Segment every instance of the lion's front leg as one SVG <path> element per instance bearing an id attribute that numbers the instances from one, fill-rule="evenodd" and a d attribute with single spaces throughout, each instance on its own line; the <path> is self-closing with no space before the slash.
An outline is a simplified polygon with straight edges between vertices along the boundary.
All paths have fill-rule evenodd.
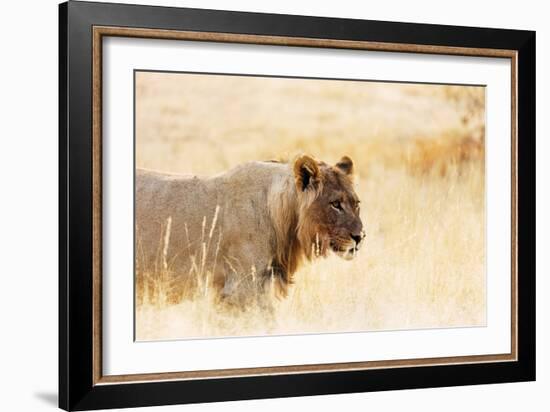
<path id="1" fill-rule="evenodd" d="M 252 243 L 245 248 L 237 242 L 233 242 L 224 252 L 222 270 L 220 277 L 220 294 L 223 299 L 239 302 L 243 305 L 253 302 L 262 291 L 263 270 L 270 263 L 269 250 L 260 244 L 256 243 Z"/>
<path id="2" fill-rule="evenodd" d="M 266 284 L 266 280 L 265 276 L 267 265 L 262 262 L 263 270 L 257 270 L 255 264 L 251 264 L 248 270 L 243 264 L 239 265 L 228 259 L 224 267 L 223 282 L 219 290 L 221 300 L 232 305 L 243 308 L 253 306 L 264 312 L 273 312 L 272 288 Z"/>

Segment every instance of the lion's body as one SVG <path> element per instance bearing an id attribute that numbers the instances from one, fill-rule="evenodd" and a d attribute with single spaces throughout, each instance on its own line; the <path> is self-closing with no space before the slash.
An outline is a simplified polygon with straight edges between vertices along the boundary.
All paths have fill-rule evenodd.
<path id="1" fill-rule="evenodd" d="M 168 270 L 180 277 L 183 283 L 195 284 L 196 279 L 184 279 L 188 276 L 212 276 L 210 280 L 218 290 L 223 290 L 225 294 L 235 293 L 232 289 L 258 283 L 266 276 L 276 254 L 276 236 L 268 205 L 273 197 L 277 196 L 277 188 L 295 190 L 291 170 L 288 165 L 264 162 L 255 162 L 243 165 L 226 173 L 207 178 L 192 176 L 172 175 L 143 170 L 137 170 L 136 189 L 136 224 L 138 260 L 141 264 L 140 270 L 158 272 L 165 263 Z M 169 237 L 165 238 L 169 217 L 171 221 Z M 292 193 L 284 197 L 292 198 Z"/>
<path id="2" fill-rule="evenodd" d="M 285 295 L 294 273 L 302 260 L 311 258 L 314 254 L 325 255 L 329 247 L 324 235 L 320 235 L 325 228 L 316 224 L 308 208 L 317 197 L 313 189 L 300 191 L 295 165 L 275 162 L 250 162 L 218 175 L 210 177 L 167 174 L 138 169 L 136 179 L 136 258 L 138 271 L 142 273 L 168 273 L 177 289 L 176 299 L 199 284 L 213 286 L 221 297 L 241 298 L 261 295 L 260 291 L 272 290 L 278 294 Z M 318 189 L 323 186 L 320 179 Z"/>

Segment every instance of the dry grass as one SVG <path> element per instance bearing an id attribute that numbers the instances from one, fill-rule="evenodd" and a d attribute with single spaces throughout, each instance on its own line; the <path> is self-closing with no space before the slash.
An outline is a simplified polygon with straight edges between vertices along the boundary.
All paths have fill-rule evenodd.
<path id="1" fill-rule="evenodd" d="M 467 326 L 484 325 L 486 312 L 485 277 L 484 89 L 480 88 L 352 82 L 307 81 L 299 80 L 141 73 L 137 77 L 137 167 L 207 175 L 223 171 L 245 161 L 289 157 L 298 152 L 306 152 L 326 161 L 334 162 L 345 153 L 354 159 L 359 176 L 357 190 L 362 202 L 362 218 L 367 230 L 367 243 L 354 261 L 347 262 L 333 256 L 305 266 L 295 276 L 296 282 L 286 299 L 276 300 L 273 318 L 253 306 L 240 311 L 218 305 L 208 289 L 208 269 L 197 255 L 194 276 L 197 281 L 195 292 L 175 302 L 170 300 L 169 264 L 165 262 L 157 273 L 137 273 L 136 337 L 143 340 L 193 337 L 300 333 Z M 203 248 L 215 247 L 216 239 L 208 239 L 215 221 L 204 221 Z M 170 229 L 168 222 L 161 248 L 164 256 L 169 245 Z"/>

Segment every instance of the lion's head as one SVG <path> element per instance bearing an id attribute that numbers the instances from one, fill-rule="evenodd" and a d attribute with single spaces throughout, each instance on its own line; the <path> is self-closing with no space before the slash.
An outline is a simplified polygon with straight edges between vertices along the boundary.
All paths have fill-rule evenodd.
<path id="1" fill-rule="evenodd" d="M 357 252 L 364 242 L 365 235 L 360 215 L 360 201 L 354 190 L 353 181 L 354 168 L 352 160 L 346 156 L 342 157 L 339 162 L 332 166 L 304 154 L 294 161 L 293 169 L 298 200 L 299 211 L 297 237 L 307 258 L 315 256 L 326 256 L 330 250 L 346 260 L 354 258 Z"/>

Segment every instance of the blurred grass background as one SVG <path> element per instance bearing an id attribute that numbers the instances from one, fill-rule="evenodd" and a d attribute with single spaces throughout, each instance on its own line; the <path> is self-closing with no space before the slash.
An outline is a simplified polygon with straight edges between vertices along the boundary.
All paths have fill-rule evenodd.
<path id="1" fill-rule="evenodd" d="M 303 151 L 332 164 L 345 154 L 351 156 L 356 164 L 358 194 L 362 201 L 362 217 L 367 233 L 367 243 L 355 260 L 348 263 L 334 256 L 305 266 L 295 276 L 296 282 L 286 300 L 276 300 L 275 320 L 267 322 L 255 308 L 237 312 L 215 306 L 212 295 L 170 304 L 161 296 L 166 289 L 159 284 L 160 274 L 137 274 L 136 332 L 140 340 L 212 336 L 250 335 L 475 326 L 484 325 L 486 312 L 485 257 L 485 207 L 484 148 L 485 88 L 477 87 L 366 82 L 137 72 L 136 77 L 136 165 L 140 167 L 164 171 L 209 175 L 222 172 L 249 160 L 289 159 Z"/>

